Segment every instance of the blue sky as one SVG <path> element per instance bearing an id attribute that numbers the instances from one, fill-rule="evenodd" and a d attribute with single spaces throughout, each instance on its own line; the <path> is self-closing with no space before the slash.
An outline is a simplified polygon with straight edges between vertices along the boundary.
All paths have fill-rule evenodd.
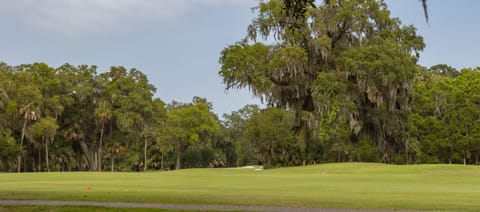
<path id="1" fill-rule="evenodd" d="M 247 104 L 260 103 L 246 90 L 226 92 L 218 74 L 219 67 L 218 60 L 220 51 L 227 46 L 243 38 L 249 23 L 254 17 L 251 8 L 257 4 L 257 0 L 40 0 L 0 0 L 0 23 L 2 27 L 0 35 L 0 60 L 12 65 L 36 62 L 44 62 L 55 67 L 65 63 L 99 65 L 99 72 L 106 71 L 111 65 L 120 65 L 130 68 L 134 67 L 147 74 L 150 80 L 157 88 L 156 96 L 167 102 L 174 100 L 188 103 L 194 95 L 204 97 L 213 103 L 214 111 L 220 115 L 240 108 Z M 427 66 L 445 63 L 457 68 L 478 66 L 480 57 L 477 53 L 480 49 L 478 21 L 480 16 L 476 11 L 480 6 L 480 1 L 474 0 L 453 1 L 449 0 L 429 0 L 430 22 L 427 24 L 423 16 L 423 11 L 419 0 L 387 0 L 393 16 L 400 17 L 405 24 L 414 24 L 418 29 L 418 33 L 424 37 L 427 47 L 421 55 L 420 64 Z"/>

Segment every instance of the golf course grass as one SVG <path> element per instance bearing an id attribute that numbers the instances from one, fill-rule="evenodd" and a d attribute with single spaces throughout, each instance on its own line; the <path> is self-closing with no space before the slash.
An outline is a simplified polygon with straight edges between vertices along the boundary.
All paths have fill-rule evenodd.
<path id="1" fill-rule="evenodd" d="M 82 212 L 86 211 L 91 212 L 134 212 L 138 211 L 151 212 L 167 212 L 172 210 L 150 209 L 131 209 L 113 208 L 101 207 L 79 206 L 0 206 L 0 212 L 42 212 L 40 211 L 49 212 L 66 212 L 64 211 L 73 212 Z M 182 211 L 183 212 L 190 212 L 188 211 Z"/>
<path id="2" fill-rule="evenodd" d="M 165 172 L 127 173 L 94 172 L 34 173 L 0 173 L 0 199 L 31 200 L 68 200 L 91 201 L 148 202 L 183 204 L 267 205 L 272 206 L 295 206 L 333 208 L 395 209 L 464 211 L 480 210 L 480 166 L 448 165 L 390 165 L 370 163 L 338 163 L 257 171 L 247 168 L 211 169 L 193 169 Z"/>

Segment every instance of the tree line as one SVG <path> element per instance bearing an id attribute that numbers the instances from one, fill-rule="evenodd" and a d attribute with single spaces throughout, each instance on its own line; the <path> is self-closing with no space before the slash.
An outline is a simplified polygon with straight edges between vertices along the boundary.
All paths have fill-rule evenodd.
<path id="1" fill-rule="evenodd" d="M 145 170 L 150 168 L 162 169 L 164 157 L 169 160 L 172 152 L 176 152 L 176 168 L 181 168 L 182 153 L 191 145 L 211 140 L 219 129 L 218 118 L 212 112 L 210 103 L 199 97 L 194 97 L 192 103 L 181 103 L 173 102 L 167 105 L 158 98 L 152 98 L 156 88 L 149 82 L 146 75 L 135 69 L 128 70 L 123 67 L 113 67 L 107 72 L 98 74 L 95 66 L 74 66 L 67 64 L 54 68 L 42 63 L 38 63 L 13 66 L 1 63 L 0 68 L 0 135 L 1 165 L 4 170 L 29 171 L 50 171 L 79 170 L 102 171 L 108 167 L 111 171 L 118 170 Z"/>
<path id="2" fill-rule="evenodd" d="M 108 72 L 97 74 L 95 66 L 74 66 L 67 64 L 54 68 L 42 63 L 13 66 L 1 63 L 0 78 L 0 168 L 5 171 L 125 171 L 166 170 L 196 167 L 230 167 L 259 164 L 269 167 L 290 166 L 330 162 L 365 161 L 415 164 L 420 163 L 463 163 L 474 164 L 479 162 L 480 144 L 480 68 L 466 68 L 459 71 L 447 65 L 438 65 L 428 68 L 417 66 L 413 80 L 404 131 L 401 135 L 404 140 L 388 162 L 384 160 L 385 148 L 375 143 L 372 137 L 362 136 L 359 141 L 352 141 L 352 124 L 341 114 L 339 105 L 330 108 L 331 112 L 316 116 L 316 128 L 307 145 L 303 135 L 297 129 L 297 112 L 291 108 L 273 107 L 262 109 L 256 105 L 247 105 L 220 118 L 212 112 L 212 105 L 204 98 L 196 97 L 189 103 L 172 102 L 168 104 L 153 96 L 155 89 L 144 74 L 135 69 L 128 70 L 122 67 L 112 67 Z"/>

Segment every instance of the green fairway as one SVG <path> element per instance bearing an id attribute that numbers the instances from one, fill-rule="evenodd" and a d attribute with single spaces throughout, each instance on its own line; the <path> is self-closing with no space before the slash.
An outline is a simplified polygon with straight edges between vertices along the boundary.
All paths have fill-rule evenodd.
<path id="1" fill-rule="evenodd" d="M 0 174 L 0 199 L 34 199 L 102 201 L 148 202 L 188 204 L 208 204 L 292 206 L 354 208 L 398 209 L 474 211 L 480 209 L 480 166 L 448 165 L 393 165 L 358 163 L 343 163 L 256 171 L 252 169 L 233 168 L 229 169 L 196 169 L 166 172 L 128 173 L 84 173 L 8 173 Z"/>

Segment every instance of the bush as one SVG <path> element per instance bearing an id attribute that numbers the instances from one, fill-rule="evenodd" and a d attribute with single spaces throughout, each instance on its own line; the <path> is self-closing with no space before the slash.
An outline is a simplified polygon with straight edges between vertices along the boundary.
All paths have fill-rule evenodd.
<path id="1" fill-rule="evenodd" d="M 16 157 L 21 151 L 20 147 L 16 144 L 14 139 L 11 135 L 9 131 L 6 131 L 2 129 L 0 129 L 0 162 L 3 164 L 0 164 L 4 170 L 9 169 L 6 164 L 10 164 L 10 162 L 13 162 L 16 158 Z"/>
<path id="2" fill-rule="evenodd" d="M 188 149 L 185 153 L 183 159 L 185 169 L 186 168 L 195 168 L 208 167 L 210 163 L 214 161 L 216 159 L 215 156 L 216 154 L 213 148 L 209 147 L 193 147 Z"/>
<path id="3" fill-rule="evenodd" d="M 365 162 L 380 162 L 381 159 L 380 154 L 377 149 L 370 141 L 366 140 L 361 140 L 359 145 L 354 151 L 352 154 L 354 158 L 354 161 Z"/>

